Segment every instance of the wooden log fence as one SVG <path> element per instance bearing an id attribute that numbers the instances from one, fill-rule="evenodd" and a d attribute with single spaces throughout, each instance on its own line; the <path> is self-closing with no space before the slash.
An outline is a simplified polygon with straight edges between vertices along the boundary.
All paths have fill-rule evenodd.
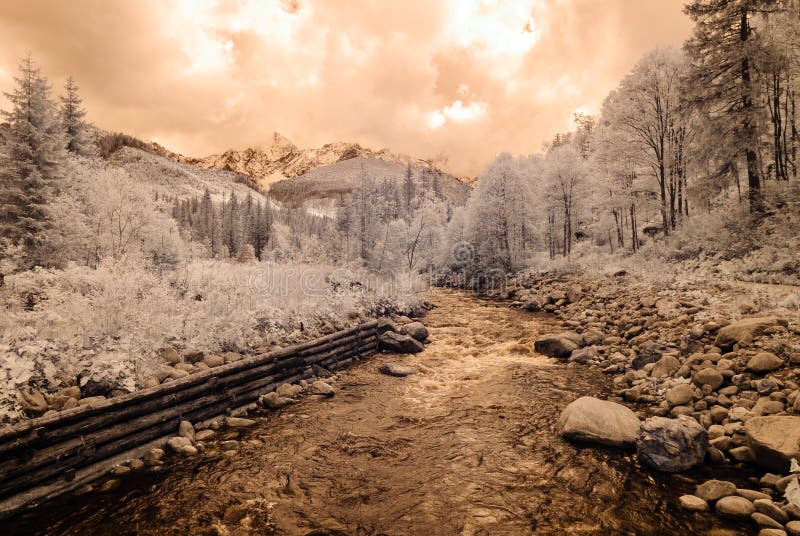
<path id="1" fill-rule="evenodd" d="M 76 486 L 76 479 L 87 480 L 98 477 L 144 446 L 162 443 L 176 434 L 179 422 L 185 420 L 195 423 L 209 420 L 255 402 L 259 396 L 274 390 L 281 384 L 295 382 L 313 375 L 312 365 L 334 370 L 348 366 L 376 351 L 378 347 L 378 322 L 372 321 L 310 341 L 240 360 L 119 397 L 98 401 L 0 429 L 0 519 L 6 518 L 21 510 L 38 504 Z"/>

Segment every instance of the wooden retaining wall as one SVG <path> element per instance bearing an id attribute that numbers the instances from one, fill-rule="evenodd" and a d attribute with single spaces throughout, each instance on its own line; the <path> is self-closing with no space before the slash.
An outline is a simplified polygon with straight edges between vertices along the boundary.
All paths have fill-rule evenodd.
<path id="1" fill-rule="evenodd" d="M 95 402 L 0 429 L 0 520 L 24 508 L 33 506 L 100 476 L 124 460 L 134 457 L 176 435 L 180 420 L 197 423 L 223 415 L 254 402 L 260 395 L 276 389 L 280 384 L 296 382 L 312 375 L 310 367 L 315 364 L 332 370 L 345 367 L 377 350 L 378 322 L 372 321 L 312 341 L 244 359 L 120 397 Z"/>

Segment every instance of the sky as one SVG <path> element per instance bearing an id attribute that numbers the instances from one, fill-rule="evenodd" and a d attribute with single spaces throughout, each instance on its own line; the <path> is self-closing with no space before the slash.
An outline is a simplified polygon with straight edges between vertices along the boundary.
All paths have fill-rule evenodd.
<path id="1" fill-rule="evenodd" d="M 350 141 L 424 158 L 437 158 L 453 173 L 474 176 L 499 152 L 536 153 L 554 133 L 569 130 L 574 111 L 597 113 L 604 98 L 645 52 L 659 45 L 679 46 L 690 35 L 691 23 L 682 12 L 683 0 L 11 0 L 0 0 L 0 90 L 9 91 L 19 58 L 30 52 L 59 94 L 66 75 L 72 75 L 80 86 L 89 120 L 104 129 L 129 133 L 186 155 L 199 156 L 268 143 L 276 130 L 302 148 L 337 141 Z M 8 109 L 8 102 L 0 97 L 0 108 Z"/>

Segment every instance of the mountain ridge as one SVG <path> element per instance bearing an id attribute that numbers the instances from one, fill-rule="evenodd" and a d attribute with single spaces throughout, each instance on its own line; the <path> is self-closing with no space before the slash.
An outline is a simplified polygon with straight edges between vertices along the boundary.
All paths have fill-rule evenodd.
<path id="1" fill-rule="evenodd" d="M 473 185 L 474 179 L 459 177 L 447 173 L 431 161 L 393 152 L 388 149 L 375 150 L 354 142 L 331 142 L 315 148 L 306 149 L 300 148 L 280 133 L 274 132 L 270 144 L 259 146 L 253 146 L 242 149 L 231 149 L 204 157 L 186 157 L 172 153 L 168 155 L 182 162 L 208 169 L 219 169 L 247 175 L 254 179 L 262 191 L 268 191 L 273 183 L 304 175 L 320 167 L 359 157 L 370 158 L 405 165 L 409 165 L 418 170 L 428 170 L 451 177 L 468 185 Z"/>

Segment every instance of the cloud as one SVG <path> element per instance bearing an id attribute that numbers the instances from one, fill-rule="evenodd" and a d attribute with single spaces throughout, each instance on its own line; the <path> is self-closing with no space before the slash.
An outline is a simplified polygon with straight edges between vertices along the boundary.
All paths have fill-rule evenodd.
<path id="1" fill-rule="evenodd" d="M 30 51 L 57 88 L 69 73 L 78 79 L 90 119 L 103 128 L 158 139 L 180 153 L 198 155 L 263 143 L 277 130 L 303 147 L 344 139 L 425 157 L 445 154 L 454 173 L 475 174 L 500 151 L 524 153 L 538 150 L 577 108 L 595 109 L 641 54 L 659 44 L 678 44 L 689 34 L 690 22 L 681 12 L 682 0 L 635 2 L 628 0 L 385 0 L 378 2 L 342 2 L 335 0 L 141 0 L 137 2 L 86 0 L 5 0 L 0 20 L 0 89 L 8 91 L 12 80 L 2 72 L 13 72 L 20 57 Z"/>

